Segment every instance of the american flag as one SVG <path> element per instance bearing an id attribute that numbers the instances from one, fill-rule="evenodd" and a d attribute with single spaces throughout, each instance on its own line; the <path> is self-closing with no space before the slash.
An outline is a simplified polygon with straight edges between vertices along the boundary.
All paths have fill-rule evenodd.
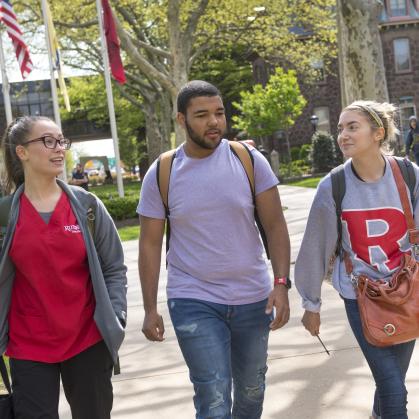
<path id="1" fill-rule="evenodd" d="M 9 0 L 0 0 L 0 20 L 5 26 L 7 32 L 12 41 L 23 79 L 25 79 L 33 69 L 33 65 L 29 54 L 29 50 L 22 37 L 22 32 L 17 21 L 17 18 L 14 12 L 11 4 Z"/>

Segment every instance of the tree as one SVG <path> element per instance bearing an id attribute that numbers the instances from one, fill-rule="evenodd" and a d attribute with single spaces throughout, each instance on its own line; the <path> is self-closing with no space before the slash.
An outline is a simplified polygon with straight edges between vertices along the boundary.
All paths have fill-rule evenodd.
<path id="1" fill-rule="evenodd" d="M 257 136 L 270 135 L 281 129 L 286 130 L 294 124 L 296 119 L 301 113 L 306 104 L 306 101 L 300 92 L 296 74 L 294 70 L 285 71 L 279 67 L 275 70 L 275 74 L 270 77 L 269 81 L 265 87 L 259 84 L 255 85 L 252 92 L 241 92 L 242 103 L 233 103 L 239 110 L 241 114 L 232 118 L 236 123 L 236 127 L 245 131 L 252 136 Z"/>
<path id="2" fill-rule="evenodd" d="M 339 65 L 341 85 L 342 108 L 359 99 L 366 99 L 382 101 L 388 101 L 388 94 L 381 40 L 379 32 L 378 21 L 382 5 L 381 0 L 337 0 L 338 11 L 337 15 L 338 31 Z"/>
<path id="3" fill-rule="evenodd" d="M 312 166 L 312 171 L 315 173 L 323 173 L 328 172 L 336 166 L 337 159 L 335 142 L 333 138 L 330 134 L 321 131 L 317 131 L 312 138 L 311 156 Z"/>
<path id="4" fill-rule="evenodd" d="M 334 0 L 266 0 L 262 8 L 258 0 L 122 0 L 112 3 L 116 13 L 118 31 L 125 54 L 124 60 L 128 81 L 126 87 L 117 86 L 129 101 L 136 102 L 136 96 L 132 92 L 139 93 L 143 99 L 141 106 L 145 116 L 149 157 L 153 158 L 169 146 L 170 133 L 176 112 L 176 95 L 181 86 L 187 82 L 192 68 L 206 52 L 241 45 L 247 53 L 256 50 L 260 54 L 282 56 L 302 71 L 310 67 L 311 57 L 329 57 L 333 52 L 335 28 L 333 10 Z M 67 53 L 64 60 L 75 67 L 101 72 L 102 68 L 97 32 L 97 18 L 93 1 L 79 0 L 55 0 L 50 3 L 63 48 Z M 32 12 L 35 17 L 34 23 L 39 25 L 39 6 L 37 0 L 23 1 L 26 13 Z M 309 47 L 302 45 L 300 33 L 289 28 L 306 28 L 310 34 Z M 183 140 L 183 132 L 174 123 L 177 144 Z"/>
<path id="5" fill-rule="evenodd" d="M 104 79 L 100 76 L 92 76 L 88 77 L 82 77 L 72 78 L 68 88 L 69 95 L 72 101 L 72 112 L 62 111 L 62 120 L 87 119 L 94 122 L 100 126 L 108 126 L 109 120 L 106 93 L 104 86 Z M 122 96 L 118 90 L 114 88 L 114 98 L 116 113 L 116 117 L 118 128 L 118 134 L 121 158 L 127 166 L 133 167 L 138 164 L 144 152 L 143 145 L 145 140 L 143 135 L 144 123 L 145 123 L 143 114 L 139 106 L 136 106 Z"/>

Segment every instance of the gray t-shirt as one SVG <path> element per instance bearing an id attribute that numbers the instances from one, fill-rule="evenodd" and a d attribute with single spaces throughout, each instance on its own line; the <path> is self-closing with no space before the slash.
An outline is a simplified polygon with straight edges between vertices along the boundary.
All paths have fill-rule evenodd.
<path id="1" fill-rule="evenodd" d="M 398 192 L 391 168 L 387 160 L 384 176 L 375 182 L 364 182 L 355 175 L 351 167 L 351 158 L 344 165 L 346 185 L 346 192 L 342 202 L 342 245 L 344 250 L 348 252 L 352 261 L 354 274 L 365 274 L 372 279 L 389 280 L 400 264 L 403 252 L 410 252 L 406 223 Z M 329 265 L 330 259 L 334 252 L 337 239 L 337 225 L 335 205 L 332 195 L 331 177 L 329 173 L 319 184 L 310 212 L 302 243 L 295 265 L 295 284 L 303 299 L 303 307 L 309 311 L 319 312 L 321 303 L 321 286 Z M 355 291 L 345 268 L 344 262 L 336 258 L 333 269 L 333 287 L 345 298 L 356 299 Z M 419 206 L 417 202 L 419 178 L 419 168 L 413 163 L 416 175 L 415 202 L 414 216 L 417 227 L 419 218 Z"/>
<path id="2" fill-rule="evenodd" d="M 178 149 L 171 173 L 168 199 L 170 211 L 171 236 L 168 257 L 168 281 L 167 290 L 168 298 L 194 298 L 217 303 L 236 305 L 257 302 L 267 297 L 271 288 L 271 282 L 263 255 L 263 248 L 254 219 L 254 207 L 249 183 L 241 163 L 231 150 L 227 141 L 223 140 L 210 156 L 202 159 L 189 158 L 184 152 L 182 145 Z M 165 211 L 157 185 L 156 174 L 156 162 L 154 162 L 144 178 L 137 212 L 143 216 L 159 219 L 165 219 Z M 278 181 L 267 161 L 257 150 L 253 149 L 256 195 L 277 185 Z"/>

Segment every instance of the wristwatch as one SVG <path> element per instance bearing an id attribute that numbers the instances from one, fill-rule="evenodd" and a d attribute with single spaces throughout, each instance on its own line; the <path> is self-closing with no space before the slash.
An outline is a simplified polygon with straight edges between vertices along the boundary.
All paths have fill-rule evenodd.
<path id="1" fill-rule="evenodd" d="M 290 277 L 284 276 L 286 277 L 275 277 L 274 280 L 274 287 L 277 285 L 283 285 L 288 289 L 292 288 L 291 287 L 291 282 L 289 278 Z"/>

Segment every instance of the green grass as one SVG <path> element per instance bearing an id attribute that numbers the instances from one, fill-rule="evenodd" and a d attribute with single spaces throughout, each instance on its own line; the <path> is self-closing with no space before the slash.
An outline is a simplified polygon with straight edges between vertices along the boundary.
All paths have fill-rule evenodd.
<path id="1" fill-rule="evenodd" d="M 113 196 L 118 196 L 118 191 L 117 186 L 118 185 L 115 184 L 111 185 L 90 186 L 89 191 L 101 196 L 108 194 L 115 195 Z M 124 191 L 125 195 L 134 195 L 138 197 L 140 192 L 141 186 L 140 182 L 128 182 L 124 184 Z"/>
<path id="2" fill-rule="evenodd" d="M 313 188 L 317 188 L 318 183 L 319 183 L 322 178 L 323 177 L 312 177 L 314 178 L 309 178 L 293 182 L 288 183 L 288 185 L 295 186 Z"/>
<path id="3" fill-rule="evenodd" d="M 120 234 L 121 241 L 125 241 L 134 240 L 138 239 L 139 235 L 139 227 L 140 226 L 137 225 L 133 226 L 128 226 L 119 228 L 118 230 L 119 236 Z"/>

